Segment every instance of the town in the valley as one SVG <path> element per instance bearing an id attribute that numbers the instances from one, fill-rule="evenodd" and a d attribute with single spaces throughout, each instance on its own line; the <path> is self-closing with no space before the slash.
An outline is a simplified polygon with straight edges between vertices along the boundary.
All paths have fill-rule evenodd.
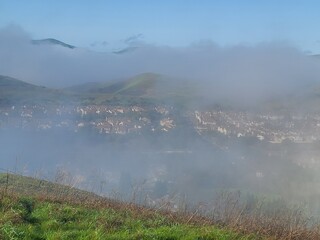
<path id="1" fill-rule="evenodd" d="M 295 143 L 312 143 L 320 140 L 320 114 L 296 115 L 265 113 L 263 114 L 243 111 L 221 110 L 187 110 L 182 113 L 176 114 L 177 108 L 170 106 L 163 105 L 153 106 L 115 106 L 101 105 L 48 107 L 37 105 L 25 105 L 17 106 L 13 105 L 0 108 L 0 129 L 12 128 L 27 129 L 42 131 L 58 129 L 70 130 L 76 132 L 86 129 L 94 131 L 100 134 L 117 134 L 121 135 L 130 134 L 140 134 L 144 132 L 170 132 L 185 123 L 199 134 L 213 133 L 232 138 L 242 138 L 247 137 L 254 138 L 259 141 L 264 141 L 275 144 L 287 141 Z M 180 121 L 182 117 L 185 121 Z"/>

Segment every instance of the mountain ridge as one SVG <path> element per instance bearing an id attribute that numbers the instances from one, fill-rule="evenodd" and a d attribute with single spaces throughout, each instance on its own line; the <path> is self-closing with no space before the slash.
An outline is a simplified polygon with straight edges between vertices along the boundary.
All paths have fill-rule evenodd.
<path id="1" fill-rule="evenodd" d="M 45 38 L 47 39 L 31 40 L 32 44 L 37 45 L 56 45 L 71 49 L 75 49 L 76 47 L 72 45 L 68 44 L 56 39 L 52 38 Z"/>
<path id="2" fill-rule="evenodd" d="M 89 82 L 82 84 L 72 86 L 67 88 L 55 89 L 36 85 L 7 76 L 0 75 L 0 105 L 13 104 L 38 103 L 42 104 L 59 102 L 63 104 L 64 100 L 78 104 L 91 104 L 95 105 L 104 104 L 124 104 L 144 103 L 148 102 L 173 104 L 181 106 L 185 106 L 194 104 L 200 106 L 202 102 L 206 105 L 218 104 L 227 107 L 232 107 L 232 103 L 216 101 L 201 95 L 201 91 L 193 81 L 182 81 L 157 73 L 148 72 L 136 75 L 132 77 L 110 81 L 100 82 Z M 302 110 L 312 112 L 320 111 L 320 89 L 318 85 L 312 85 L 301 89 L 287 96 L 282 96 L 268 100 L 253 108 L 248 108 L 257 111 L 275 111 L 280 112 L 294 110 Z"/>

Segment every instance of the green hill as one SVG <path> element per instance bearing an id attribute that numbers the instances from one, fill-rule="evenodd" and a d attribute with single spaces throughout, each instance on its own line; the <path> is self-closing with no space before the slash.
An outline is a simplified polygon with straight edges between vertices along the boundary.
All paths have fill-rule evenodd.
<path id="1" fill-rule="evenodd" d="M 89 93 L 106 94 L 111 94 L 116 95 L 118 94 L 123 95 L 138 96 L 142 96 L 146 94 L 151 90 L 155 88 L 157 84 L 159 84 L 165 81 L 164 76 L 159 74 L 151 73 L 144 73 L 127 79 L 108 82 L 96 82 L 81 84 L 66 89 L 74 92 Z"/>
<path id="2" fill-rule="evenodd" d="M 113 84 L 114 85 L 109 86 L 109 90 L 110 90 L 115 94 L 130 95 L 134 95 L 139 96 L 144 95 L 148 93 L 148 91 L 153 90 L 156 86 L 157 84 L 161 84 L 161 81 L 165 81 L 164 77 L 162 75 L 153 73 L 145 73 L 133 77 L 121 82 Z"/>
<path id="3" fill-rule="evenodd" d="M 96 93 L 115 94 L 137 96 L 148 96 L 152 94 L 164 95 L 176 93 L 182 93 L 183 90 L 191 90 L 190 83 L 183 82 L 180 80 L 174 79 L 164 75 L 153 73 L 144 73 L 131 77 L 131 78 L 114 81 L 106 82 L 94 82 L 82 84 L 67 88 L 67 90 L 75 92 L 88 93 Z"/>
<path id="4" fill-rule="evenodd" d="M 254 235 L 247 235 L 236 233 L 232 231 L 219 228 L 213 225 L 207 220 L 193 215 L 177 214 L 144 208 L 133 204 L 125 203 L 103 198 L 87 192 L 37 179 L 9 174 L 0 174 L 0 239 L 89 239 L 209 239 L 259 239 Z"/>
<path id="5" fill-rule="evenodd" d="M 31 84 L 9 77 L 0 75 L 0 105 L 33 104 L 40 104 L 45 105 L 56 104 L 72 104 L 76 105 L 87 104 L 130 105 L 139 104 L 143 105 L 148 104 L 171 104 L 178 107 L 201 107 L 202 105 L 209 106 L 217 104 L 223 108 L 228 107 L 238 108 L 237 104 L 228 103 L 227 101 L 219 102 L 214 102 L 214 98 L 211 99 L 201 95 L 200 87 L 193 81 L 184 80 L 172 78 L 164 75 L 153 73 L 143 73 L 130 78 L 104 82 L 91 82 L 62 89 L 54 89 Z M 285 96 L 278 96 L 259 103 L 251 107 L 254 111 L 287 112 L 320 112 L 320 95 L 319 86 L 314 84 L 306 86 Z"/>
<path id="6" fill-rule="evenodd" d="M 66 90 L 75 94 L 79 94 L 84 100 L 91 99 L 90 102 L 96 103 L 115 102 L 124 103 L 122 102 L 133 103 L 140 103 L 151 102 L 180 104 L 185 105 L 189 103 L 198 101 L 200 97 L 197 91 L 197 87 L 193 82 L 183 81 L 179 79 L 175 79 L 164 75 L 153 73 L 143 73 L 127 79 L 108 82 L 95 82 L 78 85 L 68 88 Z"/>
<path id="7" fill-rule="evenodd" d="M 276 211 L 260 211 L 268 202 L 259 202 L 255 209 L 253 203 L 248 207 L 238 207 L 238 200 L 233 198 L 233 194 L 223 193 L 222 197 L 214 207 L 215 215 L 203 217 L 204 212 L 199 208 L 174 212 L 167 210 L 165 202 L 156 208 L 149 208 L 130 203 L 102 197 L 89 192 L 35 178 L 12 174 L 0 173 L 0 239 L 6 240 L 25 239 L 29 240 L 40 239 L 112 239 L 116 240 L 120 239 L 179 239 L 192 240 L 196 239 L 217 240 L 239 239 L 246 240 L 270 239 L 307 240 L 319 239 L 320 233 L 318 225 L 309 225 L 309 219 L 303 217 L 302 209 L 289 209 L 280 202 L 269 202 L 275 204 L 280 204 Z M 250 209 L 254 210 L 250 216 L 245 213 Z"/>
<path id="8" fill-rule="evenodd" d="M 51 198 L 74 198 L 80 200 L 78 201 L 89 199 L 93 199 L 97 200 L 101 197 L 92 193 L 84 191 L 67 186 L 50 182 L 45 180 L 39 179 L 34 178 L 20 175 L 0 173 L 0 191 L 8 193 L 15 195 L 24 196 L 42 197 Z"/>

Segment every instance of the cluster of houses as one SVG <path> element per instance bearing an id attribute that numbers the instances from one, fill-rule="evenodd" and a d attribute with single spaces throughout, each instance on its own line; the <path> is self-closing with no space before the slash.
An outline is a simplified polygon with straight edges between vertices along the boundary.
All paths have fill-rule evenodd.
<path id="1" fill-rule="evenodd" d="M 267 141 L 271 143 L 281 143 L 287 140 L 298 143 L 310 143 L 320 140 L 320 114 L 313 114 L 301 116 L 288 116 L 271 114 L 264 114 L 252 113 L 241 111 L 192 111 L 188 112 L 183 116 L 176 116 L 174 107 L 164 106 L 154 106 L 144 107 L 135 105 L 133 106 L 109 106 L 105 105 L 71 106 L 47 107 L 43 106 L 34 105 L 30 106 L 13 106 L 0 108 L 0 129 L 13 127 L 18 128 L 29 128 L 39 130 L 45 130 L 57 128 L 62 128 L 71 130 L 77 132 L 83 129 L 91 129 L 102 134 L 118 134 L 141 133 L 144 131 L 159 132 L 168 132 L 175 128 L 177 124 L 177 118 L 182 117 L 186 117 L 200 135 L 204 133 L 217 133 L 225 136 L 238 138 L 247 137 L 253 137 L 261 141 Z"/>
<path id="2" fill-rule="evenodd" d="M 126 107 L 120 106 L 93 105 L 85 106 L 62 106 L 49 108 L 42 106 L 32 105 L 34 106 L 13 106 L 4 108 L 0 108 L 0 128 L 8 128 L 12 127 L 19 128 L 27 128 L 41 130 L 45 130 L 57 128 L 63 128 L 72 130 L 76 132 L 81 131 L 81 129 L 91 129 L 103 134 L 117 134 L 140 133 L 143 131 L 162 131 L 167 132 L 176 127 L 172 116 L 173 108 L 162 106 L 155 106 L 148 108 L 137 106 L 130 106 Z"/>
<path id="3" fill-rule="evenodd" d="M 281 143 L 286 140 L 287 140 L 297 143 L 309 143 L 320 140 L 320 115 L 315 114 L 302 116 L 288 116 L 271 114 L 256 114 L 247 112 L 231 111 L 195 111 L 188 114 L 193 118 L 193 120 L 195 127 L 199 134 L 203 134 L 205 132 L 215 132 L 226 136 L 239 138 L 244 137 L 254 137 L 261 141 L 267 141 L 271 143 Z"/>

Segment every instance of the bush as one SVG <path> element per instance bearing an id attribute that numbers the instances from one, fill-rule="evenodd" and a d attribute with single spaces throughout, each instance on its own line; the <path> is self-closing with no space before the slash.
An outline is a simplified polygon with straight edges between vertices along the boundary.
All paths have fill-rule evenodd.
<path id="1" fill-rule="evenodd" d="M 23 220 L 30 223 L 34 223 L 36 220 L 36 219 L 32 217 L 32 211 L 33 213 L 35 203 L 33 199 L 29 198 L 20 198 L 18 202 L 18 207 L 20 211 L 21 216 Z"/>

